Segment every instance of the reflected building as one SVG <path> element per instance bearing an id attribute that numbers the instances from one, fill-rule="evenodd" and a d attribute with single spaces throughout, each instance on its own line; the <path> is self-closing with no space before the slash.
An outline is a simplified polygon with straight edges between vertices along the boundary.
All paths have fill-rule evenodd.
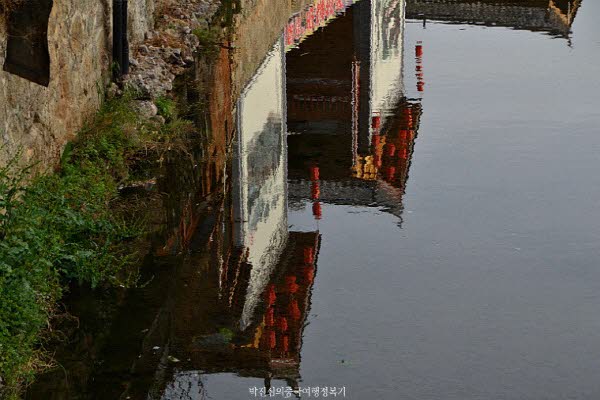
<path id="1" fill-rule="evenodd" d="M 288 227 L 288 208 L 311 201 L 318 218 L 320 202 L 382 206 L 399 216 L 421 109 L 419 102 L 404 97 L 403 68 L 404 1 L 397 0 L 315 0 L 280 28 L 260 63 L 251 47 L 252 57 L 230 45 L 221 48 L 211 66 L 197 66 L 210 69 L 214 82 L 201 82 L 205 93 L 189 85 L 180 89 L 191 105 L 195 99 L 210 98 L 206 114 L 190 116 L 198 126 L 209 127 L 198 154 L 175 153 L 166 162 L 167 173 L 156 183 L 165 193 L 162 230 L 145 262 L 143 285 L 111 297 L 102 311 L 88 316 L 72 346 L 61 356 L 68 375 L 56 370 L 30 390 L 31 395 L 53 392 L 54 398 L 204 398 L 202 379 L 205 374 L 229 373 L 264 380 L 265 385 L 299 387 L 303 335 L 310 309 L 321 239 L 318 229 L 299 231 Z M 83 304 L 97 301 L 92 296 L 80 299 Z M 243 68 L 255 65 L 253 76 Z"/>
<path id="2" fill-rule="evenodd" d="M 232 144 L 233 154 L 228 205 L 210 234 L 211 240 L 203 257 L 198 255 L 193 258 L 207 265 L 207 270 L 213 272 L 206 276 L 214 282 L 210 287 L 198 282 L 189 294 L 183 290 L 174 297 L 175 303 L 188 310 L 172 327 L 169 354 L 181 361 L 170 380 L 155 381 L 150 391 L 166 399 L 181 396 L 190 396 L 190 389 L 202 394 L 202 374 L 233 373 L 239 376 L 261 378 L 268 387 L 271 381 L 279 380 L 296 389 L 300 378 L 300 357 L 303 331 L 308 314 L 320 243 L 319 231 L 300 232 L 289 231 L 287 219 L 287 131 L 285 39 L 283 35 L 273 46 L 252 78 L 242 90 L 235 109 L 237 135 Z M 212 304 L 211 309 L 192 309 L 188 303 L 190 298 L 198 299 L 198 286 L 204 286 L 203 303 Z"/>
<path id="3" fill-rule="evenodd" d="M 218 267 L 218 288 L 211 299 L 216 308 L 210 312 L 220 317 L 208 320 L 201 312 L 177 325 L 170 354 L 187 361 L 180 364 L 172 379 L 163 383 L 163 399 L 181 396 L 191 388 L 201 391 L 201 376 L 195 370 L 208 374 L 230 372 L 240 376 L 264 379 L 267 389 L 276 379 L 293 388 L 299 386 L 303 330 L 309 313 L 321 238 L 319 231 L 289 231 L 287 219 L 288 201 L 311 200 L 338 202 L 345 197 L 328 189 L 340 184 L 353 188 L 347 199 L 348 204 L 373 204 L 373 198 L 399 215 L 421 106 L 403 96 L 402 43 L 404 23 L 404 2 L 383 0 L 352 2 L 318 0 L 310 7 L 293 17 L 251 80 L 242 90 L 236 106 L 237 136 L 233 144 L 233 159 L 231 175 L 231 224 L 225 218 L 217 236 L 213 232 L 214 261 Z M 218 245 L 219 239 L 229 237 L 228 246 Z M 295 197 L 306 184 L 307 196 Z M 366 171 L 374 167 L 375 174 Z"/>
<path id="4" fill-rule="evenodd" d="M 451 23 L 506 27 L 510 28 L 544 32 L 563 37 L 568 37 L 574 20 L 582 0 L 479 0 L 475 1 L 459 0 L 407 0 L 407 18 L 414 19 L 421 19 Z"/>
<path id="5" fill-rule="evenodd" d="M 315 215 L 319 217 L 319 202 L 356 205 L 379 206 L 401 218 L 402 201 L 421 111 L 420 101 L 408 99 L 404 94 L 404 1 L 392 0 L 365 0 L 350 7 L 345 14 L 332 22 L 328 27 L 303 41 L 300 47 L 291 50 L 287 55 L 288 139 L 290 156 L 289 177 L 290 202 L 293 207 L 301 207 L 305 201 L 312 200 Z M 315 168 L 319 178 L 315 180 Z"/>
<path id="6" fill-rule="evenodd" d="M 269 53 L 254 77 L 242 93 L 237 105 L 237 137 L 235 143 L 233 172 L 233 204 L 235 223 L 235 245 L 245 250 L 247 261 L 252 267 L 249 280 L 248 299 L 244 307 L 240 323 L 242 330 L 249 325 L 259 295 L 264 289 L 281 255 L 287 239 L 287 185 L 286 172 L 287 166 L 285 91 L 285 60 L 283 39 L 280 39 Z"/>
<path id="7" fill-rule="evenodd" d="M 302 331 L 310 303 L 309 299 L 315 272 L 319 241 L 319 232 L 289 232 L 287 220 L 287 162 L 285 80 L 285 42 L 282 36 L 273 46 L 252 78 L 241 92 L 235 107 L 236 137 L 233 143 L 230 189 L 218 222 L 213 226 L 204 256 L 192 256 L 199 262 L 206 264 L 213 286 L 203 294 L 211 298 L 204 301 L 213 305 L 209 313 L 219 315 L 218 319 L 207 318 L 207 310 L 196 310 L 185 313 L 184 321 L 178 321 L 172 336 L 171 354 L 188 360 L 183 370 L 201 369 L 208 373 L 229 372 L 266 379 L 287 379 L 291 384 L 299 375 L 299 362 Z M 188 298 L 198 298 L 197 293 L 177 293 L 174 299 L 185 307 Z M 190 373 L 176 376 L 174 380 L 190 378 Z M 172 387 L 178 386 L 178 382 L 170 382 Z"/>

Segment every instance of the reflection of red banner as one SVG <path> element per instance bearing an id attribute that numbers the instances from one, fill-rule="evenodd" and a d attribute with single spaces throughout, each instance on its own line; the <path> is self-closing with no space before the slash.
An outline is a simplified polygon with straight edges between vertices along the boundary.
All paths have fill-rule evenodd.
<path id="1" fill-rule="evenodd" d="M 418 41 L 415 47 L 416 65 L 417 89 L 419 92 L 423 92 L 425 84 L 424 75 L 422 66 L 423 62 L 423 46 L 421 41 Z"/>
<path id="2" fill-rule="evenodd" d="M 285 40 L 286 48 L 300 43 L 304 38 L 323 26 L 331 19 L 358 0 L 315 0 L 312 6 L 291 18 L 286 27 L 285 34 Z"/>

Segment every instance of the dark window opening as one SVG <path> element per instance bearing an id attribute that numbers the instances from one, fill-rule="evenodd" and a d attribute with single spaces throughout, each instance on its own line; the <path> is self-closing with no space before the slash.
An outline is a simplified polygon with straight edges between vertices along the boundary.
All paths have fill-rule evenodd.
<path id="1" fill-rule="evenodd" d="M 8 21 L 8 38 L 4 70 L 41 85 L 48 86 L 50 78 L 50 59 L 48 47 L 48 22 L 54 0 L 39 0 L 34 3 L 25 1 L 9 14 Z"/>

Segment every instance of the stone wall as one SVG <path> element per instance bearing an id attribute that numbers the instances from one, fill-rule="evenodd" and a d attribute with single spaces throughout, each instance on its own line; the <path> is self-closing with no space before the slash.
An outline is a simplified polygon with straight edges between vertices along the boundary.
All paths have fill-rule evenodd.
<path id="1" fill-rule="evenodd" d="M 47 88 L 1 70 L 5 60 L 7 37 L 7 27 L 4 18 L 0 17 L 0 163 L 2 165 L 21 149 L 23 153 L 22 164 L 38 163 L 40 169 L 52 166 L 59 158 L 65 143 L 70 140 L 99 107 L 103 96 L 103 91 L 110 79 L 112 44 L 112 0 L 54 0 L 48 26 L 48 41 L 50 57 L 50 82 Z M 143 39 L 145 32 L 152 28 L 156 0 L 130 0 L 130 40 L 134 43 Z"/>
<path id="2" fill-rule="evenodd" d="M 151 31 L 154 27 L 154 20 L 155 12 L 160 10 L 160 5 L 168 0 L 128 0 L 129 8 L 129 28 L 128 34 L 129 41 L 133 44 L 139 43 L 143 41 L 147 32 Z"/>

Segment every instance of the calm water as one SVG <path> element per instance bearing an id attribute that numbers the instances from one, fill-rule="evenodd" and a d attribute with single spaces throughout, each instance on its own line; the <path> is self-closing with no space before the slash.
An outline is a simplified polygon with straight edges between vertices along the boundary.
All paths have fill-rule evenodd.
<path id="1" fill-rule="evenodd" d="M 152 277 L 147 286 L 125 293 L 113 314 L 99 311 L 106 320 L 107 332 L 82 318 L 83 330 L 88 329 L 62 359 L 67 371 L 41 378 L 29 398 L 252 399 L 250 389 L 335 387 L 351 399 L 590 399 L 600 396 L 600 50 L 600 1 L 510 1 L 364 0 L 350 6 L 310 36 L 300 27 L 320 18 L 312 8 L 293 17 L 233 104 L 230 124 L 236 127 L 230 156 L 213 176 L 218 200 L 196 215 L 180 211 L 183 253 L 167 257 L 163 247 L 147 260 Z M 83 294 L 74 301 L 74 310 L 92 309 Z"/>

